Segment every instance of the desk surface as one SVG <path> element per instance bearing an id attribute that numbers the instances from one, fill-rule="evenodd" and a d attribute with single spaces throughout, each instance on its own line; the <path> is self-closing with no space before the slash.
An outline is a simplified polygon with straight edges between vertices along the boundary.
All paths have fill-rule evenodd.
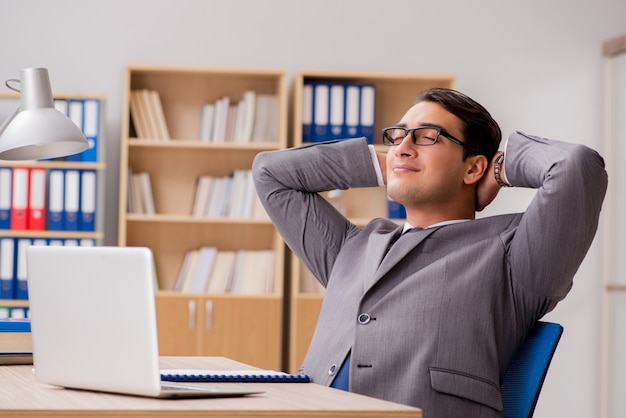
<path id="1" fill-rule="evenodd" d="M 210 417 L 318 417 L 322 418 L 343 417 L 422 417 L 421 410 L 406 406 L 329 388 L 311 383 L 196 383 L 200 385 L 241 385 L 265 391 L 261 394 L 237 398 L 195 399 L 185 399 L 165 400 L 65 389 L 55 387 L 37 382 L 30 366 L 1 366 L 0 371 L 0 410 L 11 410 L 11 416 L 20 417 L 82 416 L 149 417 L 161 416 Z M 221 357 L 161 357 L 161 368 L 178 368 L 222 370 L 253 369 L 253 367 Z"/>

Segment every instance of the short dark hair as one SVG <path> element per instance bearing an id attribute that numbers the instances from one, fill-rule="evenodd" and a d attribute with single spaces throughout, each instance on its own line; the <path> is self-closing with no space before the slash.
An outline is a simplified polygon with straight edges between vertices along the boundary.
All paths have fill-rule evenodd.
<path id="1" fill-rule="evenodd" d="M 425 101 L 437 103 L 461 120 L 463 132 L 463 140 L 469 147 L 475 151 L 476 155 L 485 155 L 489 163 L 492 160 L 499 147 L 502 136 L 501 130 L 498 124 L 483 106 L 466 95 L 458 91 L 445 88 L 431 88 L 421 92 L 418 96 L 414 104 Z M 472 153 L 464 148 L 464 159 Z"/>

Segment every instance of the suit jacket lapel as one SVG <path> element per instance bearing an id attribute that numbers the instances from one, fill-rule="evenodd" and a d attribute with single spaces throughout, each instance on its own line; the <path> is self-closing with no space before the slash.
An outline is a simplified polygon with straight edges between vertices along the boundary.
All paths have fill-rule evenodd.
<path id="1" fill-rule="evenodd" d="M 367 245 L 365 262 L 362 270 L 364 273 L 363 277 L 365 277 L 364 284 L 364 290 L 368 289 L 374 282 L 374 276 L 389 247 L 402 233 L 403 227 L 399 226 L 400 227 L 386 233 L 374 233 L 369 236 Z"/>
<path id="2" fill-rule="evenodd" d="M 380 234 L 377 239 L 370 240 L 368 247 L 368 263 L 379 263 L 379 266 L 372 265 L 367 267 L 373 267 L 367 271 L 371 272 L 365 284 L 365 292 L 371 287 L 413 250 L 425 239 L 437 229 L 437 227 L 408 232 L 402 235 L 393 245 L 393 250 L 385 254 L 388 245 L 392 239 L 386 239 L 384 244 L 377 241 L 382 241 Z M 374 245 L 383 247 L 372 248 Z"/>

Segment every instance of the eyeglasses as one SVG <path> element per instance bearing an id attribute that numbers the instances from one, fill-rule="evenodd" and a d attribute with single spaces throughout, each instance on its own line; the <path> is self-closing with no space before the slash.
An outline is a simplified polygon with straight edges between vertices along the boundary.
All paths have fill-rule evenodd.
<path id="1" fill-rule="evenodd" d="M 413 144 L 421 146 L 430 146 L 435 144 L 439 138 L 440 135 L 445 137 L 451 141 L 465 148 L 473 154 L 476 152 L 467 144 L 449 134 L 444 130 L 438 127 L 426 126 L 411 129 L 400 127 L 390 127 L 382 129 L 383 144 L 387 146 L 397 146 L 403 141 L 406 136 L 410 134 Z"/>

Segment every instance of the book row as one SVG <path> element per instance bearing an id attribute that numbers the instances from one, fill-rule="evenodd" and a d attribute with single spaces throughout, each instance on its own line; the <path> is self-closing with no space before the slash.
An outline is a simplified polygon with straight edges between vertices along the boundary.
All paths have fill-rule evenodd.
<path id="1" fill-rule="evenodd" d="M 258 94 L 253 91 L 246 91 L 238 101 L 228 96 L 224 96 L 215 102 L 202 104 L 199 110 L 200 114 L 197 140 L 201 142 L 214 143 L 244 143 L 275 142 L 277 137 L 278 121 L 278 99 L 276 95 L 266 94 Z M 130 112 L 134 137 L 141 139 L 148 139 L 162 141 L 167 141 L 171 139 L 160 96 L 157 91 L 146 89 L 137 89 L 130 92 Z"/>
<path id="2" fill-rule="evenodd" d="M 27 308 L 15 308 L 15 315 L 10 317 L 14 309 L 7 309 L 4 307 L 0 307 L 0 364 L 5 365 L 9 357 L 13 359 L 12 355 L 21 356 L 30 354 L 32 359 L 32 341 L 30 321 L 26 316 L 28 312 Z"/>
<path id="3" fill-rule="evenodd" d="M 180 269 L 174 290 L 185 293 L 218 294 L 230 293 L 243 294 L 267 294 L 274 292 L 274 265 L 275 261 L 274 250 L 241 250 L 235 251 L 219 250 L 215 247 L 205 246 L 186 253 Z"/>
<path id="4" fill-rule="evenodd" d="M 95 231 L 96 223 L 96 200 L 97 174 L 95 170 L 89 169 L 64 169 L 36 167 L 0 167 L 0 229 L 23 230 L 76 231 Z"/>
<path id="5" fill-rule="evenodd" d="M 261 219 L 268 219 L 254 188 L 253 181 L 250 170 L 236 170 L 229 176 L 220 177 L 206 176 L 200 176 L 197 181 L 192 207 L 190 213 L 193 217 L 204 218 Z M 127 212 L 131 214 L 140 214 L 153 215 L 157 213 L 154 201 L 150 174 L 146 172 L 135 173 L 129 167 Z"/>
<path id="6" fill-rule="evenodd" d="M 170 139 L 169 130 L 165 118 L 161 101 L 157 91 L 145 89 L 140 89 L 136 90 L 132 90 L 130 94 L 130 114 L 136 138 L 166 141 Z"/>
<path id="7" fill-rule="evenodd" d="M 141 214 L 154 215 L 156 212 L 151 183 L 150 176 L 147 172 L 134 173 L 131 167 L 128 171 L 128 195 L 127 212 L 133 214 Z"/>
<path id="8" fill-rule="evenodd" d="M 54 160 L 76 161 L 85 162 L 97 162 L 99 157 L 98 153 L 101 107 L 101 101 L 97 99 L 88 98 L 90 99 L 54 99 L 54 107 L 66 115 L 82 130 L 89 144 L 89 148 L 83 152 Z"/>
<path id="9" fill-rule="evenodd" d="M 353 83 L 319 82 L 310 80 L 305 82 L 303 86 L 302 121 L 303 142 L 321 142 L 336 139 L 360 137 L 366 137 L 370 144 L 374 144 L 375 100 L 376 95 L 375 86 L 371 84 Z"/>
<path id="10" fill-rule="evenodd" d="M 191 216 L 198 217 L 221 217 L 241 219 L 267 219 L 267 215 L 259 200 L 255 190 L 250 170 L 235 170 L 232 175 L 223 177 L 202 176 L 198 178 Z"/>
<path id="11" fill-rule="evenodd" d="M 0 299 L 13 299 L 24 300 L 28 299 L 26 252 L 27 248 L 32 245 L 51 246 L 95 246 L 96 242 L 92 239 L 30 238 L 22 238 L 2 237 L 0 240 Z"/>
<path id="12" fill-rule="evenodd" d="M 238 102 L 233 101 L 230 96 L 225 96 L 213 103 L 204 103 L 201 108 L 199 133 L 198 138 L 199 142 L 218 143 L 252 143 L 273 142 L 277 141 L 278 107 L 277 95 L 259 94 L 253 91 L 246 91 Z"/>

